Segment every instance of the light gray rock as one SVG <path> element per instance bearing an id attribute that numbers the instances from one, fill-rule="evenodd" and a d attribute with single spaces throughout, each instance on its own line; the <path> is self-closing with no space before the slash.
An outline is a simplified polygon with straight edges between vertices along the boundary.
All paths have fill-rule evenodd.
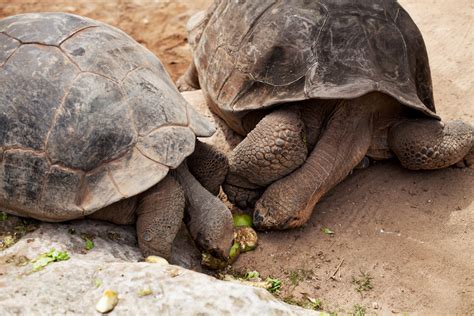
<path id="1" fill-rule="evenodd" d="M 110 289 L 119 293 L 119 302 L 111 315 L 258 315 L 313 315 L 313 312 L 285 304 L 265 290 L 218 280 L 206 275 L 181 268 L 173 265 L 139 262 L 142 258 L 136 243 L 133 227 L 119 226 L 97 221 L 86 220 L 60 224 L 41 223 L 37 230 L 24 236 L 18 243 L 0 253 L 0 315 L 18 315 L 97 314 L 95 307 L 105 290 Z M 64 261 L 51 263 L 42 270 L 32 273 L 32 264 L 23 265 L 19 264 L 21 256 L 32 259 L 43 253 L 49 252 L 51 248 L 69 252 L 71 259 Z M 84 250 L 85 243 L 80 234 L 86 234 L 94 236 L 95 247 L 88 251 Z M 152 293 L 142 297 L 139 292 L 149 288 Z M 71 228 L 76 232 L 71 234 Z"/>

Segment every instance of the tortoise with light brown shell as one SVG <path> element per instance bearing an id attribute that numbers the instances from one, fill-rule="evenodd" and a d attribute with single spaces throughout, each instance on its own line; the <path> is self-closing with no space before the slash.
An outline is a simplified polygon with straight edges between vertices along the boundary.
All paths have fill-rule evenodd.
<path id="1" fill-rule="evenodd" d="M 409 169 L 434 169 L 447 167 L 464 159 L 467 164 L 474 164 L 473 136 L 474 130 L 470 124 L 459 121 L 442 123 L 435 111 L 429 63 L 422 35 L 406 11 L 394 0 L 295 0 L 281 1 L 273 0 L 251 1 L 217 0 L 209 9 L 194 16 L 188 24 L 189 40 L 193 53 L 193 63 L 178 83 L 181 90 L 201 87 L 212 111 L 224 119 L 231 128 L 246 137 L 234 150 L 229 158 L 230 168 L 224 188 L 230 199 L 245 208 L 255 201 L 254 222 L 261 229 L 282 229 L 300 226 L 307 221 L 315 205 L 323 195 L 346 177 L 365 155 L 377 159 L 385 159 L 394 155 Z"/>
<path id="2" fill-rule="evenodd" d="M 190 155 L 189 167 L 197 176 L 208 175 L 211 168 L 214 179 L 205 179 L 207 188 L 215 192 L 225 177 L 227 162 L 224 156 L 206 144 L 196 143 L 196 136 L 208 137 L 214 133 L 214 127 L 189 105 L 175 87 L 159 60 L 151 53 L 120 30 L 94 20 L 64 13 L 40 13 L 13 16 L 0 20 L 0 140 L 0 208 L 9 213 L 49 221 L 64 221 L 88 216 L 121 224 L 136 223 L 139 245 L 144 255 L 155 254 L 169 258 L 172 244 L 183 219 L 186 199 L 188 206 L 185 218 L 192 237 L 201 248 L 223 257 L 227 256 L 233 237 L 232 217 L 225 205 L 201 186 L 187 168 L 185 160 Z"/>

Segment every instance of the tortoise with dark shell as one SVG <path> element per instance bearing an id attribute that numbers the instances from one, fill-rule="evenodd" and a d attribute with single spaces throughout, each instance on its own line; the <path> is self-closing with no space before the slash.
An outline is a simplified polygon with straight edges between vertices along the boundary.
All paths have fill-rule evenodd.
<path id="1" fill-rule="evenodd" d="M 193 63 L 178 83 L 181 90 L 201 88 L 212 111 L 225 120 L 231 128 L 246 137 L 233 151 L 229 159 L 230 169 L 223 189 L 232 201 L 243 207 L 252 206 L 255 201 L 254 222 L 260 229 L 283 229 L 300 226 L 307 221 L 320 198 L 344 178 L 366 155 L 375 159 L 385 159 L 396 156 L 404 167 L 415 170 L 444 168 L 464 160 L 463 164 L 474 165 L 473 126 L 461 121 L 442 122 L 436 113 L 427 53 L 421 33 L 406 11 L 395 0 L 293 0 L 283 1 L 271 0 L 251 1 L 217 0 L 207 11 L 196 14 L 188 23 L 189 40 L 193 53 Z"/>
<path id="2" fill-rule="evenodd" d="M 185 216 L 191 234 L 198 246 L 218 256 L 226 257 L 233 240 L 233 227 L 231 213 L 224 204 L 201 185 L 187 168 L 186 157 L 190 168 L 208 189 L 216 193 L 227 172 L 227 159 L 209 145 L 196 142 L 196 136 L 208 137 L 214 133 L 214 127 L 189 105 L 175 87 L 159 60 L 150 52 L 120 30 L 90 19 L 63 13 L 19 14 L 0 21 L 0 208 L 9 213 L 49 221 L 63 221 L 86 217 L 108 220 L 120 224 L 136 223 L 139 246 L 145 255 L 154 254 L 169 258 L 173 241 Z M 186 200 L 188 215 L 184 216 Z"/>

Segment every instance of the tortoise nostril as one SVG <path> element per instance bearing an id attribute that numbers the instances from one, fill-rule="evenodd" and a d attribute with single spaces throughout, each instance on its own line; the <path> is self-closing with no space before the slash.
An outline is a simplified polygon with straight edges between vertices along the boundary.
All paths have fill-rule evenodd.
<path id="1" fill-rule="evenodd" d="M 253 217 L 253 221 L 255 225 L 257 225 L 263 222 L 263 218 L 260 214 L 260 213 L 256 211 L 255 213 L 254 211 Z"/>

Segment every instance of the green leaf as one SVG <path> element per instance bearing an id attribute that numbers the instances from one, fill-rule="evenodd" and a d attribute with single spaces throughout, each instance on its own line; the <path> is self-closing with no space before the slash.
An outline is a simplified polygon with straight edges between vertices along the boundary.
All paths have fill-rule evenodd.
<path id="1" fill-rule="evenodd" d="M 2 211 L 0 213 L 0 221 L 6 221 L 8 218 L 8 214 Z"/>
<path id="2" fill-rule="evenodd" d="M 87 238 L 86 237 L 85 244 L 85 249 L 89 251 L 90 250 L 94 248 L 95 246 L 94 242 L 91 239 Z"/>
<path id="3" fill-rule="evenodd" d="M 258 277 L 260 276 L 258 271 L 250 271 L 246 273 L 244 277 L 245 280 L 260 278 Z"/>
<path id="4" fill-rule="evenodd" d="M 317 310 L 321 309 L 322 305 L 322 303 L 321 299 L 316 299 L 311 297 L 307 297 L 307 298 L 310 303 L 309 307 L 312 309 Z"/>
<path id="5" fill-rule="evenodd" d="M 240 247 L 239 243 L 234 243 L 231 248 L 229 252 L 229 260 L 232 261 L 240 254 Z"/>
<path id="6" fill-rule="evenodd" d="M 234 227 L 252 227 L 253 224 L 253 220 L 251 216 L 247 214 L 235 214 L 233 215 Z"/>
<path id="7" fill-rule="evenodd" d="M 52 251 L 50 251 L 50 255 L 54 260 L 55 261 L 62 261 L 70 259 L 70 257 L 68 253 L 66 252 L 59 251 L 52 249 Z"/>
<path id="8" fill-rule="evenodd" d="M 274 278 L 272 278 L 268 277 L 265 281 L 269 283 L 270 283 L 270 287 L 268 289 L 269 292 L 272 293 L 277 293 L 281 288 L 281 280 Z"/>
<path id="9" fill-rule="evenodd" d="M 2 241 L 1 239 L 0 242 L 1 243 L 3 247 L 0 248 L 0 249 L 5 248 L 7 248 L 13 245 L 16 241 L 14 237 L 15 236 L 9 235 L 5 236 Z"/>
<path id="10" fill-rule="evenodd" d="M 321 228 L 321 231 L 326 234 L 329 235 L 333 235 L 334 233 L 335 232 L 330 229 L 326 227 L 322 227 L 324 228 Z"/>
<path id="11" fill-rule="evenodd" d="M 70 259 L 70 255 L 66 252 L 58 251 L 53 248 L 48 252 L 42 254 L 30 261 L 33 263 L 33 272 L 36 272 L 42 269 L 46 266 L 52 262 L 62 261 Z"/>
<path id="12" fill-rule="evenodd" d="M 358 304 L 356 304 L 353 306 L 353 310 L 352 315 L 355 316 L 364 316 L 366 312 L 366 308 L 365 307 Z"/>
<path id="13" fill-rule="evenodd" d="M 35 261 L 35 262 L 33 265 L 33 271 L 38 271 L 42 269 L 50 263 L 55 261 L 54 260 L 54 259 L 50 257 L 42 257 Z"/>

